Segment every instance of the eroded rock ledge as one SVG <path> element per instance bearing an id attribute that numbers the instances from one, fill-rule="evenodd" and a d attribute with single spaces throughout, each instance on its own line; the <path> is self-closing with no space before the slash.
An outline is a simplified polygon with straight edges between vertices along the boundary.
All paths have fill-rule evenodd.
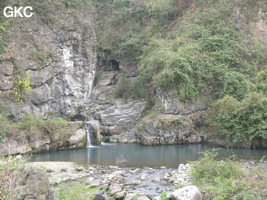
<path id="1" fill-rule="evenodd" d="M 50 151 L 54 151 L 64 149 L 80 148 L 86 145 L 86 132 L 83 128 L 84 122 L 69 122 L 66 126 L 62 127 L 54 132 L 40 132 L 36 131 L 34 135 L 29 135 L 25 132 L 19 132 L 19 137 L 15 138 L 14 137 L 10 138 L 6 138 L 0 145 L 0 155 L 13 155 L 18 154 L 33 153 Z"/>

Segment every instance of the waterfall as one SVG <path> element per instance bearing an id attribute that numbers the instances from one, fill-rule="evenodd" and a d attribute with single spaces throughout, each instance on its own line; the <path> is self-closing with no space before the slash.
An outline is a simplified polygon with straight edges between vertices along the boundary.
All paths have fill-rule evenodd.
<path id="1" fill-rule="evenodd" d="M 93 147 L 92 143 L 91 142 L 91 136 L 90 138 L 91 134 L 91 125 L 89 124 L 85 124 L 85 127 L 84 127 L 86 131 L 87 141 L 87 147 Z M 87 117 L 86 121 L 90 121 L 94 120 L 92 116 L 88 116 L 90 117 Z"/>
<path id="2" fill-rule="evenodd" d="M 84 128 L 85 128 L 86 132 L 87 142 L 86 146 L 89 147 L 93 146 L 92 145 L 91 143 L 90 132 L 90 127 L 89 126 L 91 125 L 87 124 L 86 124 Z"/>

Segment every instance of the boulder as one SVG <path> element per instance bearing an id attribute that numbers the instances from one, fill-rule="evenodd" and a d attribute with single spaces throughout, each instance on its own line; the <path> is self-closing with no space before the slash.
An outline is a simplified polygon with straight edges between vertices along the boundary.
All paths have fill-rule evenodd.
<path id="1" fill-rule="evenodd" d="M 114 183 L 110 185 L 109 189 L 109 193 L 110 195 L 114 195 L 115 193 L 120 192 L 122 191 L 122 187 L 118 184 L 116 183 Z"/>
<path id="2" fill-rule="evenodd" d="M 14 196 L 15 196 L 17 200 L 31 200 L 35 199 L 40 200 L 55 200 L 53 192 L 50 187 L 48 179 L 45 173 L 39 169 L 31 166 L 26 166 L 19 168 L 15 173 L 14 186 Z"/>
<path id="3" fill-rule="evenodd" d="M 122 192 L 118 192 L 114 194 L 114 198 L 117 199 L 121 199 L 125 197 L 126 192 L 124 191 L 120 191 Z"/>
<path id="4" fill-rule="evenodd" d="M 98 194 L 94 196 L 96 197 L 93 198 L 93 200 L 104 200 L 106 199 L 102 196 Z"/>
<path id="5" fill-rule="evenodd" d="M 147 179 L 146 174 L 142 174 L 140 178 L 142 180 L 146 180 Z"/>
<path id="6" fill-rule="evenodd" d="M 152 181 L 153 182 L 160 182 L 160 178 L 159 177 L 155 177 Z"/>
<path id="7" fill-rule="evenodd" d="M 188 186 L 184 187 L 180 189 L 176 190 L 171 194 L 170 199 L 175 200 L 202 200 L 203 198 L 201 193 L 197 187 L 195 186 Z"/>
<path id="8" fill-rule="evenodd" d="M 83 144 L 86 137 L 86 131 L 84 129 L 80 129 L 78 130 L 70 137 L 69 142 L 70 140 L 70 145 L 79 145 L 80 143 Z"/>
<path id="9" fill-rule="evenodd" d="M 93 183 L 95 179 L 92 177 L 88 177 L 85 181 L 86 186 L 87 185 L 91 185 Z"/>
<path id="10" fill-rule="evenodd" d="M 197 130 L 195 123 L 195 119 L 200 118 L 200 116 L 204 115 L 205 111 L 199 111 L 199 112 L 184 116 L 182 116 L 171 114 L 160 114 L 152 118 L 148 116 L 143 119 L 142 123 L 139 124 L 138 127 L 139 132 L 137 134 L 137 138 L 138 142 L 144 145 L 156 145 L 173 144 L 196 143 L 200 143 L 206 141 L 206 138 L 203 130 L 199 129 Z"/>

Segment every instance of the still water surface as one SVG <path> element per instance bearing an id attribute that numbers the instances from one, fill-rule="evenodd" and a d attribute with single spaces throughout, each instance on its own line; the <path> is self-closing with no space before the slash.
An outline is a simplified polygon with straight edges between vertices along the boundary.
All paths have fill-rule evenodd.
<path id="1" fill-rule="evenodd" d="M 203 152 L 211 148 L 219 148 L 210 144 L 185 144 L 175 145 L 153 146 L 144 146 L 137 144 L 102 144 L 101 146 L 79 149 L 53 152 L 33 154 L 30 161 L 70 161 L 85 165 L 102 165 L 106 166 L 111 165 L 116 165 L 122 167 L 157 167 L 164 166 L 172 168 L 177 168 L 180 163 L 187 163 L 187 161 L 193 161 L 197 159 L 202 155 L 198 152 Z M 221 148 L 219 151 L 219 159 L 231 156 L 232 155 L 236 155 L 237 159 L 254 160 L 260 160 L 263 156 L 267 156 L 267 149 L 248 149 L 226 148 Z"/>

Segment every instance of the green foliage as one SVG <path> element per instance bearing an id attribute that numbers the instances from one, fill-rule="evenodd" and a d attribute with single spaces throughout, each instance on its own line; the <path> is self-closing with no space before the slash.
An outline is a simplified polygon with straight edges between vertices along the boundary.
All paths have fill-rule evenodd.
<path id="1" fill-rule="evenodd" d="M 158 1 L 146 0 L 143 1 L 139 0 L 134 1 L 130 0 L 118 1 L 108 1 L 90 0 L 95 11 L 96 20 L 98 24 L 99 42 L 99 50 L 109 50 L 112 56 L 121 60 L 128 65 L 136 65 L 139 60 L 139 56 L 142 55 L 143 48 L 149 41 L 151 36 L 158 34 L 165 33 L 165 29 L 168 24 L 182 13 L 182 10 L 177 1 L 173 0 L 156 0 Z"/>
<path id="2" fill-rule="evenodd" d="M 78 182 L 72 182 L 68 183 L 61 183 L 55 193 L 56 199 L 61 200 L 71 200 L 75 199 L 84 200 L 88 200 L 93 199 L 94 195 L 94 191 L 99 190 L 99 188 L 89 188 L 89 186 L 84 185 Z"/>
<path id="3" fill-rule="evenodd" d="M 30 77 L 28 72 L 26 72 L 26 74 L 24 78 L 23 78 L 19 76 L 16 77 L 16 79 L 14 89 L 15 98 L 18 103 L 20 101 L 26 96 L 27 92 L 31 90 L 30 83 Z"/>
<path id="4" fill-rule="evenodd" d="M 246 96 L 243 100 L 239 101 L 233 98 L 234 97 L 227 96 L 222 99 L 215 102 L 208 112 L 207 122 L 211 129 L 210 135 L 220 140 L 225 141 L 229 146 L 234 145 L 246 147 L 259 147 L 266 146 L 267 134 L 267 97 L 261 93 L 251 92 Z"/>
<path id="5" fill-rule="evenodd" d="M 211 2 L 208 3 L 209 7 L 205 8 L 200 6 L 195 13 L 188 12 L 191 21 L 189 21 L 189 16 L 185 15 L 177 31 L 169 32 L 169 38 L 160 38 L 156 37 L 152 39 L 144 50 L 144 53 L 141 58 L 141 64 L 136 82 L 137 87 L 145 87 L 149 86 L 162 88 L 162 90 L 172 91 L 181 101 L 191 101 L 197 99 L 200 93 L 206 92 L 215 94 L 215 98 L 221 98 L 226 95 L 230 95 L 238 99 L 242 99 L 248 91 L 263 90 L 264 87 L 258 87 L 263 82 L 258 80 L 256 75 L 260 69 L 265 68 L 266 58 L 261 52 L 257 51 L 262 47 L 254 45 L 249 49 L 247 48 L 248 40 L 239 34 L 233 24 L 228 22 L 231 16 L 231 10 L 233 3 L 226 0 L 217 2 L 216 8 L 210 6 Z"/>
<path id="6" fill-rule="evenodd" d="M 1 39 L 0 42 L 0 55 L 4 53 L 5 50 L 5 46 L 3 41 Z"/>
<path id="7" fill-rule="evenodd" d="M 239 168 L 231 159 L 227 159 L 226 161 L 221 162 L 217 162 L 215 159 L 218 154 L 218 149 L 212 149 L 202 153 L 200 153 L 204 156 L 200 158 L 196 161 L 190 162 L 193 166 L 193 168 L 191 172 L 191 176 L 193 176 L 196 181 L 205 181 L 213 183 L 217 182 L 220 179 L 225 179 L 240 178 L 242 173 L 242 172 Z"/>
<path id="8" fill-rule="evenodd" d="M 83 5 L 87 3 L 89 1 L 83 0 L 56 0 L 57 2 L 61 2 L 65 4 L 67 7 L 71 7 L 79 5 Z"/>
<path id="9" fill-rule="evenodd" d="M 0 172 L 1 170 L 10 169 L 16 169 L 20 167 L 25 164 L 26 160 L 25 157 L 23 157 L 19 155 L 17 156 L 1 157 L 0 158 Z"/>
<path id="10" fill-rule="evenodd" d="M 162 192 L 161 195 L 161 199 L 164 200 L 168 200 L 167 195 L 166 197 L 166 192 Z"/>
<path id="11" fill-rule="evenodd" d="M 9 130 L 8 132 L 8 128 L 10 124 L 10 122 L 8 118 L 10 115 L 10 114 L 6 109 L 4 106 L 0 106 L 0 122 L 1 120 L 0 127 L 0 144 L 4 139 L 5 138 L 10 135 Z"/>
<path id="12" fill-rule="evenodd" d="M 150 92 L 159 87 L 166 91 L 170 91 L 175 94 L 180 100 L 187 101 L 192 101 L 198 98 L 203 92 L 215 94 L 215 98 L 221 98 L 226 95 L 230 95 L 238 99 L 242 99 L 248 91 L 254 91 L 265 90 L 265 85 L 260 80 L 255 78 L 257 73 L 263 68 L 266 62 L 266 56 L 259 46 L 242 36 L 230 20 L 234 17 L 232 9 L 235 5 L 235 2 L 228 0 L 212 1 L 214 0 L 206 1 L 195 0 L 196 9 L 187 10 L 192 2 L 191 1 L 183 2 L 171 0 L 165 1 L 160 0 L 156 1 L 147 0 L 143 1 L 139 0 L 135 1 L 128 0 L 124 1 L 101 1 L 91 0 L 93 6 L 95 10 L 96 17 L 98 24 L 99 39 L 98 50 L 108 50 L 112 57 L 118 58 L 128 65 L 136 65 L 141 64 L 133 90 L 140 97 L 155 95 Z M 247 3 L 241 2 L 242 5 Z"/>
<path id="13" fill-rule="evenodd" d="M 32 6 L 33 9 L 36 14 L 43 22 L 49 25 L 54 24 L 57 20 L 56 16 L 53 14 L 56 12 L 58 12 L 57 9 L 62 9 L 62 6 L 59 5 L 63 3 L 66 7 L 67 9 L 70 8 L 74 8 L 79 5 L 86 5 L 88 1 L 80 0 L 55 0 L 51 2 L 52 1 L 34 0 L 30 0 L 28 1 L 27 2 L 27 6 Z"/>
<path id="14" fill-rule="evenodd" d="M 32 58 L 37 61 L 38 65 L 38 68 L 41 69 L 43 68 L 47 61 L 48 57 L 52 56 L 50 55 L 49 55 L 46 53 L 40 50 L 36 51 L 35 51 L 31 53 Z M 35 45 L 38 47 L 39 50 L 41 48 L 37 45 Z"/>
<path id="15" fill-rule="evenodd" d="M 36 165 L 36 167 L 45 173 L 46 173 L 48 169 L 46 169 L 48 168 L 42 165 Z"/>
<path id="16" fill-rule="evenodd" d="M 14 175 L 13 172 L 16 169 L 24 165 L 26 161 L 26 157 L 24 156 L 19 155 L 15 156 L 10 156 L 8 157 L 0 156 L 0 199 L 3 200 L 11 200 L 15 199 L 11 197 L 13 197 L 14 190 L 13 192 L 12 181 Z"/>
<path id="17" fill-rule="evenodd" d="M 55 137 L 51 139 L 57 140 L 63 138 L 64 136 L 67 132 L 65 129 L 67 126 L 67 121 L 63 120 L 62 118 L 56 117 L 49 119 L 45 120 L 35 117 L 37 116 L 31 115 L 22 115 L 23 116 L 20 116 L 21 120 L 20 122 L 16 124 L 16 125 L 20 131 L 27 131 L 25 132 L 29 135 L 33 134 L 32 135 L 36 134 L 36 132 L 37 130 L 41 132 L 41 133 L 45 133 Z"/>
<path id="18" fill-rule="evenodd" d="M 135 97 L 135 94 L 131 84 L 128 82 L 124 75 L 121 74 L 119 77 L 119 79 L 116 85 L 116 87 L 114 93 L 114 97 L 117 98 L 124 98 L 126 99 Z"/>
<path id="19" fill-rule="evenodd" d="M 47 1 L 33 0 L 27 1 L 28 5 L 32 6 L 33 9 L 36 15 L 38 15 L 42 21 L 48 24 L 49 23 L 53 23 L 55 19 L 55 17 L 52 13 L 53 7 L 51 6 L 51 2 Z"/>
<path id="20" fill-rule="evenodd" d="M 94 78 L 93 85 L 96 86 L 102 75 L 102 71 L 98 70 L 99 71 L 96 71 Z"/>
<path id="21" fill-rule="evenodd" d="M 64 138 L 68 133 L 67 128 L 67 124 L 68 122 L 58 117 L 52 116 L 46 120 L 35 117 L 37 116 L 31 115 L 22 115 L 20 116 L 20 120 L 18 122 L 14 122 L 9 120 L 10 113 L 5 111 L 3 108 L 0 114 L 0 118 L 1 122 L 0 127 L 0 142 L 4 142 L 6 138 L 20 139 L 21 137 L 21 132 L 25 132 L 26 136 L 37 135 L 39 134 L 43 137 L 49 137 L 53 140 L 59 140 L 64 139 Z"/>
<path id="22" fill-rule="evenodd" d="M 202 153 L 204 155 L 196 161 L 190 162 L 192 166 L 191 171 L 191 175 L 194 180 L 193 184 L 198 186 L 201 190 L 204 195 L 204 199 L 228 200 L 229 199 L 266 199 L 267 195 L 266 191 L 261 190 L 266 187 L 266 182 L 267 174 L 256 166 L 257 172 L 254 170 L 249 171 L 242 165 L 235 162 L 232 157 L 229 158 L 223 161 L 217 161 L 216 157 L 218 154 L 216 149 L 212 149 Z"/>
<path id="23" fill-rule="evenodd" d="M 3 16 L 1 16 L 0 19 L 0 32 L 1 34 L 6 32 L 8 29 L 10 25 L 10 21 L 12 21 L 10 19 Z M 2 7 L 1 5 L 0 8 L 4 8 L 5 6 Z"/>

